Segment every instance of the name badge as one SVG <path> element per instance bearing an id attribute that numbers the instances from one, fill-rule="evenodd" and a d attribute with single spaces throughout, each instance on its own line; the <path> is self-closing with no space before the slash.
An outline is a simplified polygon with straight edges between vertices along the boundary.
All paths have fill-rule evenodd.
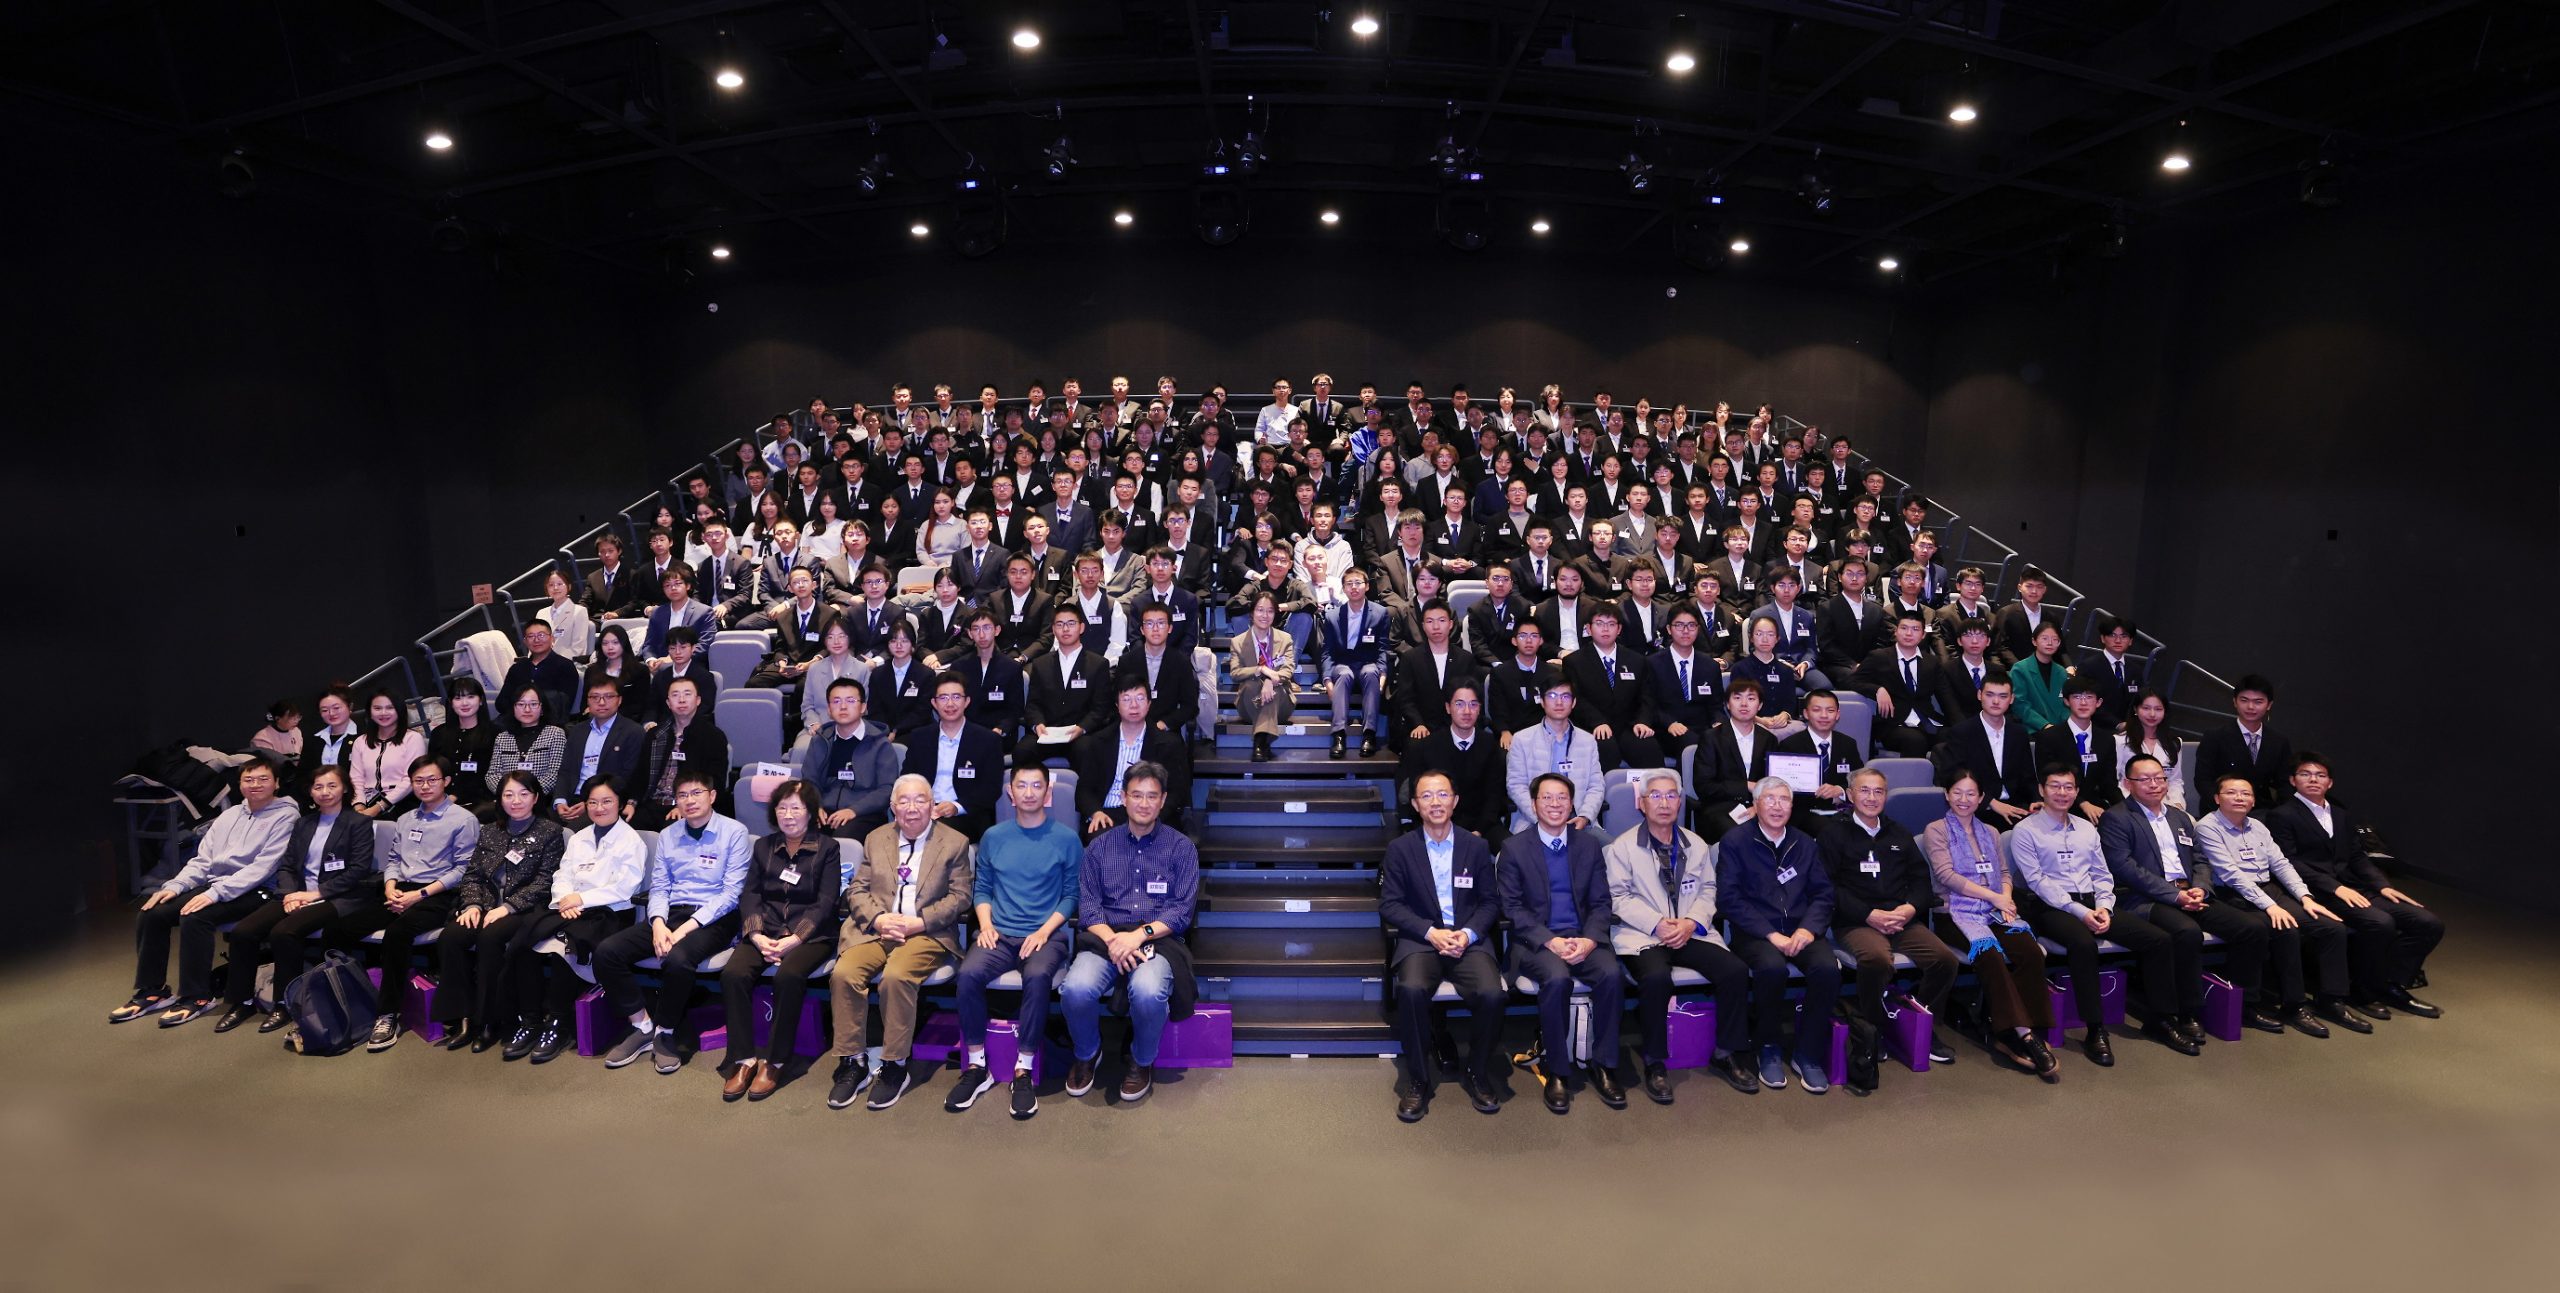
<path id="1" fill-rule="evenodd" d="M 1862 874 L 1871 876 L 1880 875 L 1881 869 L 1881 862 L 1871 853 L 1860 864 L 1859 869 Z"/>
<path id="2" fill-rule="evenodd" d="M 798 866 L 794 865 L 787 868 L 780 873 L 778 878 L 786 885 L 796 885 L 801 882 L 802 874 Z"/>
<path id="3" fill-rule="evenodd" d="M 1005 698 L 1002 689 L 990 689 L 987 693 L 985 699 L 992 701 L 1001 701 Z"/>
<path id="4" fill-rule="evenodd" d="M 325 858 L 320 869 L 324 873 L 342 871 L 346 865 L 342 858 Z"/>
<path id="5" fill-rule="evenodd" d="M 1170 885 L 1165 881 L 1158 880 L 1145 882 L 1145 892 L 1150 895 L 1161 896 L 1168 894 Z"/>
<path id="6" fill-rule="evenodd" d="M 1974 868 L 1978 874 L 1987 877 L 1993 873 L 1994 867 L 1990 861 L 1984 860 L 1975 864 Z"/>
<path id="7" fill-rule="evenodd" d="M 1789 866 L 1777 871 L 1776 880 L 1782 885 L 1793 882 L 1799 873 L 1796 867 Z"/>
<path id="8" fill-rule="evenodd" d="M 904 687 L 902 694 L 906 697 L 911 698 L 918 696 L 918 692 L 919 683 L 911 682 Z"/>
<path id="9" fill-rule="evenodd" d="M 1619 671 L 1619 677 L 1621 681 L 1634 681 L 1635 675 L 1631 669 L 1622 667 Z"/>
<path id="10" fill-rule="evenodd" d="M 1022 622 L 1024 617 L 1020 610 L 1015 610 L 1010 617 L 1011 622 L 1018 624 Z"/>
<path id="11" fill-rule="evenodd" d="M 1712 696 L 1713 692 L 1712 684 L 1701 682 L 1696 685 L 1695 691 L 1698 696 Z"/>
<path id="12" fill-rule="evenodd" d="M 1684 877 L 1680 880 L 1679 889 L 1683 894 L 1688 894 L 1696 890 L 1700 882 L 1700 877 L 1692 875 Z"/>
<path id="13" fill-rule="evenodd" d="M 1088 687 L 1088 680 L 1081 676 L 1071 677 L 1068 684 L 1070 688 L 1079 689 L 1084 689 Z"/>
<path id="14" fill-rule="evenodd" d="M 2177 843 L 2182 846 L 2193 847 L 2193 839 L 2183 830 L 2176 833 L 2175 838 Z"/>
<path id="15" fill-rule="evenodd" d="M 856 771 L 851 768 L 838 769 L 837 777 L 841 782 L 852 782 L 856 780 Z"/>
<path id="16" fill-rule="evenodd" d="M 505 854 L 505 861 L 511 865 L 520 863 L 524 860 L 525 854 L 522 849 L 512 849 Z"/>
<path id="17" fill-rule="evenodd" d="M 975 779 L 975 767 L 963 765 L 954 770 L 955 779 Z"/>
<path id="18" fill-rule="evenodd" d="M 533 762 L 529 760 L 521 760 L 516 765 L 516 770 L 530 772 L 535 770 L 535 766 Z"/>
<path id="19" fill-rule="evenodd" d="M 1842 775 L 1847 775 L 1851 770 L 1847 762 L 1843 761 L 1835 764 L 1835 773 Z"/>
<path id="20" fill-rule="evenodd" d="M 1177 611 L 1171 614 L 1170 618 L 1171 622 L 1178 623 L 1187 622 L 1187 613 Z"/>
<path id="21" fill-rule="evenodd" d="M 414 827 L 407 831 L 407 840 L 411 843 L 422 843 L 426 834 L 423 829 Z"/>
<path id="22" fill-rule="evenodd" d="M 480 771 L 480 766 L 478 760 L 463 760 L 458 762 L 457 767 L 458 772 L 473 773 Z"/>
<path id="23" fill-rule="evenodd" d="M 1471 889 L 1475 886 L 1474 876 L 1465 874 L 1454 875 L 1452 882 L 1454 889 Z"/>
<path id="24" fill-rule="evenodd" d="M 685 761 L 687 756 L 684 751 L 679 750 L 672 753 L 672 761 L 680 763 Z"/>

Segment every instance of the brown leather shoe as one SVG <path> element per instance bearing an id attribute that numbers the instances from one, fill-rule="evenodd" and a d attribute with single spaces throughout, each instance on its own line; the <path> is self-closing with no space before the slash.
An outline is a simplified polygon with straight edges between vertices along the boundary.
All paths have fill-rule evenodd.
<path id="1" fill-rule="evenodd" d="M 1119 1097 L 1123 1104 L 1143 1099 L 1152 1089 L 1152 1066 L 1131 1063 L 1128 1068 L 1119 1089 Z"/>
<path id="2" fill-rule="evenodd" d="M 761 1101 L 778 1089 L 781 1066 L 769 1061 L 759 1061 L 754 1064 L 755 1074 L 748 1089 L 747 1098 L 751 1101 Z"/>
<path id="3" fill-rule="evenodd" d="M 725 1080 L 722 1089 L 722 1099 L 726 1102 L 733 1102 L 746 1096 L 763 1065 L 761 1061 L 749 1060 L 734 1066 Z"/>

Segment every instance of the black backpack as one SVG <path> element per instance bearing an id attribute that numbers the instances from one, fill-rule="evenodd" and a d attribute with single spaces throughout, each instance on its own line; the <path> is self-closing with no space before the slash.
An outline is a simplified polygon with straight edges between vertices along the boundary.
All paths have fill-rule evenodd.
<path id="1" fill-rule="evenodd" d="M 368 1033 L 376 1012 L 376 998 L 372 982 L 358 961 L 343 951 L 331 950 L 319 965 L 295 978 L 281 994 L 281 1004 L 295 1025 L 285 1044 L 288 1049 L 307 1055 L 336 1055 L 351 1048 Z"/>

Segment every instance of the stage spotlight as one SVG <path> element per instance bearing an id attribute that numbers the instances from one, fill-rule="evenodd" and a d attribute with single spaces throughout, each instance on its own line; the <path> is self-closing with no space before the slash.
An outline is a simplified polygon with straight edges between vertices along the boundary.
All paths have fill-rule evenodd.
<path id="1" fill-rule="evenodd" d="M 2174 174 L 2186 172 L 2192 167 L 2192 160 L 2186 149 L 2183 136 L 2186 122 L 2181 120 L 2169 146 L 2160 163 L 2161 170 Z"/>
<path id="2" fill-rule="evenodd" d="M 1641 194 L 1650 190 L 1653 176 L 1653 165 L 1639 153 L 1631 151 L 1619 167 L 1625 176 L 1630 193 Z"/>
<path id="3" fill-rule="evenodd" d="M 455 141 L 450 135 L 439 129 L 431 129 L 425 136 L 423 142 L 428 149 L 437 152 L 446 152 L 452 150 Z"/>
<path id="4" fill-rule="evenodd" d="M 1892 255 L 1887 254 L 1880 257 L 1877 262 L 1877 266 L 1880 271 L 1890 273 L 1898 271 L 1901 267 L 1899 260 Z"/>
<path id="5" fill-rule="evenodd" d="M 1373 16 L 1364 13 L 1351 20 L 1350 29 L 1355 35 L 1363 38 L 1373 36 L 1380 30 L 1380 22 Z"/>
<path id="6" fill-rule="evenodd" d="M 1062 134 L 1043 148 L 1046 174 L 1053 179 L 1063 178 L 1076 163 L 1073 153 L 1072 140 L 1067 136 Z"/>
<path id="7" fill-rule="evenodd" d="M 1686 51 L 1674 51 L 1667 57 L 1665 65 L 1668 71 L 1674 74 L 1685 74 L 1693 70 L 1696 65 L 1695 57 Z"/>
<path id="8" fill-rule="evenodd" d="M 945 227 L 949 243 L 962 257 L 976 260 L 992 253 L 1003 245 L 1009 231 L 1003 194 L 984 172 L 976 169 L 974 157 L 969 158 L 962 174 L 953 184 Z"/>
<path id="9" fill-rule="evenodd" d="M 1340 218 L 1339 213 L 1332 209 L 1327 209 L 1320 212 L 1319 217 L 1320 222 L 1329 227 L 1338 225 Z"/>
<path id="10" fill-rule="evenodd" d="M 1741 237 L 1735 237 L 1728 245 L 1728 250 L 1735 255 L 1747 254 L 1751 249 L 1751 244 L 1747 238 Z"/>
<path id="11" fill-rule="evenodd" d="M 2303 205 L 2317 209 L 2335 209 L 2345 198 L 2346 173 L 2343 167 L 2331 157 L 2324 155 L 2305 165 L 2298 199 Z"/>
<path id="12" fill-rule="evenodd" d="M 1115 225 L 1122 227 L 1128 227 L 1134 224 L 1134 214 L 1130 211 L 1123 209 L 1115 213 L 1112 218 Z"/>
<path id="13" fill-rule="evenodd" d="M 1038 32 L 1027 27 L 1015 30 L 1011 37 L 1012 44 L 1018 49 L 1028 51 L 1038 48 L 1042 44 L 1042 39 Z"/>
<path id="14" fill-rule="evenodd" d="M 1210 247 L 1231 245 L 1249 229 L 1250 213 L 1245 193 L 1239 188 L 1228 186 L 1205 186 L 1194 190 L 1193 197 L 1195 234 Z"/>
<path id="15" fill-rule="evenodd" d="M 257 177 L 243 150 L 234 148 L 220 158 L 217 165 L 217 190 L 224 198 L 243 199 L 252 195 L 257 187 Z"/>
<path id="16" fill-rule="evenodd" d="M 910 224 L 909 232 L 912 236 L 920 239 L 926 237 L 930 234 L 930 226 L 921 221 Z"/>
<path id="17" fill-rule="evenodd" d="M 1950 108 L 1948 116 L 1951 121 L 1960 124 L 1971 123 L 1977 119 L 1977 111 L 1970 103 L 1959 102 Z"/>
<path id="18" fill-rule="evenodd" d="M 1542 217 L 1533 220 L 1529 227 L 1532 233 L 1538 235 L 1544 235 L 1550 232 L 1552 227 L 1548 221 Z"/>
<path id="19" fill-rule="evenodd" d="M 1445 243 L 1458 250 L 1471 252 L 1480 250 L 1490 241 L 1491 209 L 1489 201 L 1482 191 L 1467 188 L 1443 189 L 1435 208 L 1435 232 Z"/>
<path id="20" fill-rule="evenodd" d="M 734 91 L 742 88 L 745 83 L 744 75 L 734 68 L 724 67 L 717 72 L 714 79 L 716 85 L 721 89 Z"/>
<path id="21" fill-rule="evenodd" d="M 710 257 L 715 260 L 725 261 L 731 258 L 732 253 L 730 248 L 724 244 L 715 244 L 710 247 L 709 252 Z"/>

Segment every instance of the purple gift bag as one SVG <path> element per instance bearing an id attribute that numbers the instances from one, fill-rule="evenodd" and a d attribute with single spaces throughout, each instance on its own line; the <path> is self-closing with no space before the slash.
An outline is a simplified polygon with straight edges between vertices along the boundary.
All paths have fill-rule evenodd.
<path id="1" fill-rule="evenodd" d="M 2047 1045 L 2062 1045 L 2067 1030 L 2084 1027 L 2088 1022 L 2080 1017 L 2070 977 L 2066 972 L 2049 975 L 2049 988 L 2052 998 L 2055 1024 L 2046 1034 Z M 2104 1017 L 2101 1023 L 2111 1029 L 2121 1028 L 2124 1022 L 2128 979 L 2127 971 L 2111 968 L 2100 970 L 2100 1000 Z"/>
<path id="2" fill-rule="evenodd" d="M 1930 1068 L 1929 1049 L 1934 1023 L 1933 1014 L 1906 994 L 1893 992 L 1884 1000 L 1887 1023 L 1882 1040 L 1884 1048 L 1913 1072 L 1926 1072 Z"/>
<path id="3" fill-rule="evenodd" d="M 1233 1033 L 1232 1012 L 1228 1002 L 1197 1002 L 1188 1019 L 1168 1023 L 1161 1038 L 1157 1068 L 1228 1068 L 1233 1066 Z"/>
<path id="4" fill-rule="evenodd" d="M 2209 1036 L 2221 1041 L 2234 1042 L 2241 1040 L 2244 1032 L 2242 1013 L 2244 1008 L 2243 993 L 2233 984 L 2219 976 L 2208 973 L 2204 976 L 2205 986 L 2204 1004 L 2200 1021 Z"/>
<path id="5" fill-rule="evenodd" d="M 1713 999 L 1693 998 L 1673 1000 L 1668 1006 L 1667 1052 L 1666 1067 L 1674 1069 L 1705 1067 L 1712 1062 L 1717 1023 L 1716 1007 Z"/>
<path id="6" fill-rule="evenodd" d="M 422 974 L 413 973 L 402 1013 L 402 1026 L 428 1043 L 440 1042 L 446 1035 L 446 1026 L 433 1017 L 434 998 L 437 988 L 435 981 Z M 368 970 L 368 975 L 378 991 L 381 983 L 382 972 L 378 969 Z"/>

